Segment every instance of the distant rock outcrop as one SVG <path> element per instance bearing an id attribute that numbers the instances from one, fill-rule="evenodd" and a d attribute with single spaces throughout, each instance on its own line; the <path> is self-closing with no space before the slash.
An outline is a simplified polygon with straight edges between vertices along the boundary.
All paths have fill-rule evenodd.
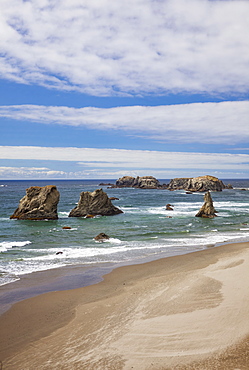
<path id="1" fill-rule="evenodd" d="M 148 189 L 156 188 L 160 187 L 160 184 L 158 180 L 152 176 L 147 176 L 139 177 L 139 176 L 135 178 L 130 176 L 125 176 L 121 178 L 119 178 L 116 182 L 115 188 L 116 187 L 120 187 L 118 188 L 126 187 L 130 187 Z"/>
<path id="2" fill-rule="evenodd" d="M 48 185 L 43 187 L 35 186 L 26 189 L 26 194 L 20 201 L 18 207 L 10 218 L 12 219 L 29 220 L 45 220 L 43 219 L 53 220 L 58 219 L 57 209 L 57 205 L 59 201 L 60 195 L 59 191 L 57 190 L 56 186 L 52 185 Z"/>
<path id="3" fill-rule="evenodd" d="M 100 183 L 99 186 L 112 186 L 115 184 L 111 183 Z"/>
<path id="4" fill-rule="evenodd" d="M 88 215 L 92 215 L 93 216 L 98 215 L 107 216 L 116 215 L 124 212 L 120 209 L 114 206 L 109 198 L 105 192 L 101 189 L 98 189 L 93 192 L 88 192 L 88 191 L 80 193 L 80 198 L 77 206 L 70 212 L 69 217 L 84 217 Z"/>
<path id="5" fill-rule="evenodd" d="M 205 192 L 210 190 L 213 191 L 221 191 L 226 188 L 226 187 L 222 181 L 217 178 L 213 176 L 205 175 L 207 176 L 201 176 L 193 178 L 176 178 L 171 180 L 168 186 L 168 190 L 180 190 L 182 189 L 191 192 Z"/>
<path id="6" fill-rule="evenodd" d="M 134 177 L 128 176 L 123 176 L 123 177 L 118 179 L 115 184 L 115 187 L 134 187 L 135 183 L 136 183 L 136 179 Z"/>
<path id="7" fill-rule="evenodd" d="M 216 217 L 216 215 L 215 213 L 217 212 L 214 207 L 213 204 L 212 198 L 210 192 L 208 191 L 204 196 L 204 203 L 200 210 L 199 211 L 195 216 L 198 217 L 208 218 L 212 218 Z"/>

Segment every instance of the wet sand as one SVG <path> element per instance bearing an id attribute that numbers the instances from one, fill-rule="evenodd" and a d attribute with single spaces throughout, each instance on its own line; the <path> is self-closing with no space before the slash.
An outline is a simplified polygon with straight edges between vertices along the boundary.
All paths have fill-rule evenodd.
<path id="1" fill-rule="evenodd" d="M 46 293 L 16 303 L 0 317 L 0 360 L 3 364 L 3 370 L 68 369 L 106 370 L 133 369 L 137 370 L 150 369 L 199 369 L 206 370 L 223 369 L 244 370 L 249 368 L 249 243 L 239 243 L 226 245 L 180 256 L 171 257 L 137 265 L 119 267 L 105 276 L 103 281 L 97 284 L 77 289 Z"/>

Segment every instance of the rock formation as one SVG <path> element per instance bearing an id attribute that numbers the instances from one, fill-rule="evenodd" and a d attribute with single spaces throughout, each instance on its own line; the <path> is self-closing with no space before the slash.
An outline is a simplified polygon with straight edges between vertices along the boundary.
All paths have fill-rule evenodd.
<path id="1" fill-rule="evenodd" d="M 221 191 L 226 188 L 226 187 L 222 181 L 217 178 L 213 176 L 205 175 L 207 176 L 201 176 L 193 178 L 176 178 L 171 180 L 168 186 L 168 190 L 178 190 L 182 189 L 191 192 L 205 192 L 210 190 L 213 191 Z"/>
<path id="2" fill-rule="evenodd" d="M 148 189 L 156 188 L 160 187 L 160 184 L 158 180 L 152 176 L 147 176 L 139 177 L 139 176 L 135 178 L 130 176 L 125 176 L 121 178 L 119 178 L 116 182 L 115 188 L 116 187 L 120 187 L 118 188 L 125 187 L 130 187 Z"/>
<path id="3" fill-rule="evenodd" d="M 106 240 L 109 240 L 110 238 L 109 236 L 104 233 L 101 233 L 99 234 L 95 237 L 93 238 L 97 241 L 98 241 L 102 242 Z"/>
<path id="4" fill-rule="evenodd" d="M 101 189 L 98 189 L 91 193 L 87 191 L 80 194 L 80 198 L 77 206 L 70 212 L 69 217 L 84 217 L 88 215 L 97 216 L 95 215 L 109 216 L 118 214 L 123 213 L 120 209 L 114 206 L 109 198 L 105 192 Z"/>
<path id="5" fill-rule="evenodd" d="M 217 212 L 214 207 L 213 204 L 212 198 L 210 192 L 208 191 L 204 196 L 204 203 L 200 210 L 199 211 L 195 216 L 195 217 L 212 218 L 216 217 L 216 215 L 215 213 Z"/>
<path id="6" fill-rule="evenodd" d="M 18 207 L 10 218 L 12 219 L 31 220 L 41 220 L 46 219 L 51 220 L 58 219 L 57 209 L 57 205 L 59 201 L 60 195 L 59 191 L 57 190 L 56 186 L 52 185 L 48 185 L 43 187 L 35 186 L 26 189 L 26 194 L 20 201 Z"/>

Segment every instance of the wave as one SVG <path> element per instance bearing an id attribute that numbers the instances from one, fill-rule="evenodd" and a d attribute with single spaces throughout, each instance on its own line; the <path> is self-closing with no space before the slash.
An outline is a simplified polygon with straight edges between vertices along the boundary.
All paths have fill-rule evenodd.
<path id="1" fill-rule="evenodd" d="M 31 241 L 24 241 L 20 242 L 16 241 L 8 242 L 10 241 L 5 241 L 0 243 L 0 252 L 4 252 L 8 250 L 16 247 L 20 248 L 21 247 L 25 247 L 23 246 L 27 245 L 31 244 Z"/>
<path id="2" fill-rule="evenodd" d="M 58 211 L 58 216 L 62 218 L 64 217 L 68 217 L 68 216 L 70 212 L 60 211 L 59 213 Z"/>

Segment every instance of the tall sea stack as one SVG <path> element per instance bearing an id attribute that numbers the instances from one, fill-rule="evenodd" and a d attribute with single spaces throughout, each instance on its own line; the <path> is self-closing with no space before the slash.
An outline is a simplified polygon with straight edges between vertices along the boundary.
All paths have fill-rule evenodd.
<path id="1" fill-rule="evenodd" d="M 208 218 L 212 218 L 216 217 L 216 215 L 215 213 L 217 212 L 214 207 L 213 204 L 212 198 L 210 192 L 208 191 L 204 196 L 204 203 L 200 210 L 199 211 L 195 216 L 198 217 Z"/>
<path id="2" fill-rule="evenodd" d="M 45 220 L 43 219 L 53 220 L 58 219 L 57 208 L 58 203 L 60 198 L 60 194 L 55 185 L 48 185 L 43 187 L 35 186 L 26 189 L 26 194 L 20 201 L 18 207 L 10 218 L 12 219 L 29 220 Z"/>

